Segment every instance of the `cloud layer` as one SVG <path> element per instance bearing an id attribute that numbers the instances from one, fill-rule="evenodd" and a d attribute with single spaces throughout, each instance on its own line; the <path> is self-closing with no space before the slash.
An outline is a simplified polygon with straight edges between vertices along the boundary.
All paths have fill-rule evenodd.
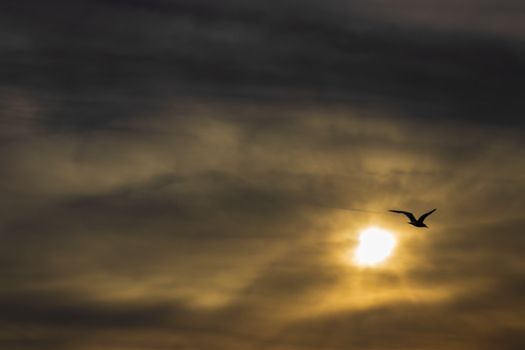
<path id="1" fill-rule="evenodd" d="M 249 350 L 360 349 L 521 349 L 524 345 L 523 267 L 525 190 L 521 83 L 525 65 L 518 17 L 520 5 L 513 2 L 425 2 L 424 6 L 405 1 L 395 6 L 385 2 L 280 2 L 136 1 L 86 1 L 39 3 L 25 0 L 0 6 L 3 30 L 0 99 L 0 192 L 2 196 L 0 215 L 0 347 L 18 350 L 173 349 Z M 400 242 L 391 260 L 379 269 L 362 269 L 350 260 L 360 229 L 376 225 L 395 232 Z M 385 211 L 395 207 L 421 211 L 439 207 L 429 220 L 430 231 L 420 232 Z"/>

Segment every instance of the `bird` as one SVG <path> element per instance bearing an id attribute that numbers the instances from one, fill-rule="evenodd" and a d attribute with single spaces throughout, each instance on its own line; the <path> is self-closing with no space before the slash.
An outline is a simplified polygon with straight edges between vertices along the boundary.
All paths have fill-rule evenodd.
<path id="1" fill-rule="evenodd" d="M 408 224 L 410 224 L 416 227 L 424 228 L 428 228 L 428 227 L 425 223 L 424 225 L 424 220 L 438 208 L 436 208 L 422 215 L 417 219 L 416 218 L 413 213 L 405 211 L 397 210 L 389 210 L 390 212 L 403 214 L 408 217 L 409 221 Z"/>

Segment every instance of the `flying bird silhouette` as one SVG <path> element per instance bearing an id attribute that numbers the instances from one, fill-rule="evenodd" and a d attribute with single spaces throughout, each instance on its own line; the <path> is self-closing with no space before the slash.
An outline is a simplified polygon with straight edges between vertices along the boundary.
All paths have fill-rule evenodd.
<path id="1" fill-rule="evenodd" d="M 405 214 L 403 215 L 407 216 L 410 221 L 408 223 L 416 227 L 423 227 L 428 228 L 428 227 L 425 223 L 424 225 L 424 220 L 438 208 L 436 208 L 420 216 L 418 219 L 410 212 L 398 210 L 388 210 L 391 212 Z"/>

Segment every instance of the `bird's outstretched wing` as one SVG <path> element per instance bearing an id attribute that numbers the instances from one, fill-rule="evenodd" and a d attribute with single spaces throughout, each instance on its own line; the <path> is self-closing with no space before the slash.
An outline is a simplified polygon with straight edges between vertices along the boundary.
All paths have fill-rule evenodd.
<path id="1" fill-rule="evenodd" d="M 434 209 L 420 216 L 418 220 L 419 221 L 422 223 L 425 219 L 425 218 L 431 214 L 435 211 L 436 211 L 437 208 Z"/>
<path id="2" fill-rule="evenodd" d="M 398 210 L 389 210 L 390 212 L 399 213 L 403 214 L 407 216 L 411 222 L 413 222 L 417 221 L 413 214 L 409 212 Z"/>

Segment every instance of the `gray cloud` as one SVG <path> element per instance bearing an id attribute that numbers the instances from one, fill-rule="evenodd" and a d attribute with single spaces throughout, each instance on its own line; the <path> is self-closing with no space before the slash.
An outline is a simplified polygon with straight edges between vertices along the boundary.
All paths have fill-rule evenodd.
<path id="1" fill-rule="evenodd" d="M 426 2 L 423 9 L 407 1 L 395 7 L 384 2 L 285 2 L 123 1 L 27 2 L 0 5 L 2 21 L 0 111 L 0 238 L 0 347 L 15 349 L 229 349 L 518 349 L 522 347 L 522 282 L 524 160 L 521 114 L 523 56 L 520 34 L 513 29 L 519 3 Z M 372 225 L 395 231 L 400 241 L 389 263 L 375 269 L 362 269 L 350 261 L 359 230 Z M 385 212 L 394 207 L 421 211 L 438 206 L 426 232 L 414 231 L 399 217 Z M 467 21 L 465 11 L 452 18 L 451 10 L 476 8 Z M 509 18 L 508 27 L 498 17 Z"/>
<path id="2" fill-rule="evenodd" d="M 145 118 L 163 108 L 164 101 L 175 96 L 203 96 L 214 98 L 246 99 L 256 102 L 282 100 L 340 102 L 368 108 L 394 110 L 415 118 L 450 118 L 501 124 L 521 125 L 522 97 L 520 86 L 523 75 L 523 53 L 521 41 L 493 37 L 474 28 L 460 32 L 390 24 L 374 11 L 362 13 L 342 8 L 341 2 L 328 2 L 325 6 L 309 2 L 300 7 L 294 2 L 282 2 L 279 6 L 258 2 L 242 5 L 237 2 L 214 4 L 207 2 L 123 2 L 96 3 L 80 1 L 68 5 L 58 2 L 41 6 L 25 0 L 17 5 L 5 5 L 5 27 L 11 38 L 6 40 L 2 74 L 5 85 L 25 90 L 49 108 L 41 124 L 53 130 L 88 130 L 125 124 L 132 118 Z M 435 24 L 448 15 L 439 4 L 430 3 L 425 8 L 436 17 Z M 395 17 L 392 6 L 379 3 L 369 8 L 379 8 Z M 504 14 L 518 15 L 511 7 Z M 412 10 L 410 3 L 399 8 Z M 477 7 L 478 12 L 490 12 Z M 44 20 L 41 13 L 50 15 Z"/>

